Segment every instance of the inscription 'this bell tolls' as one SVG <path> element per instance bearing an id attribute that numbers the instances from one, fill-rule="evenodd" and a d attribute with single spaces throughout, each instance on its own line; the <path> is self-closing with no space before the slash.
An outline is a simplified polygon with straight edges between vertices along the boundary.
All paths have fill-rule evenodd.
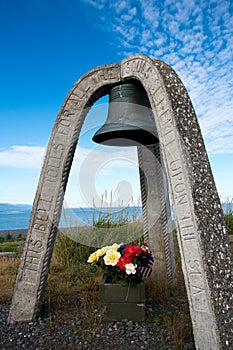
<path id="1" fill-rule="evenodd" d="M 36 271 L 38 270 L 43 244 L 41 240 L 30 240 L 26 256 L 25 261 L 25 268 L 29 270 Z"/>

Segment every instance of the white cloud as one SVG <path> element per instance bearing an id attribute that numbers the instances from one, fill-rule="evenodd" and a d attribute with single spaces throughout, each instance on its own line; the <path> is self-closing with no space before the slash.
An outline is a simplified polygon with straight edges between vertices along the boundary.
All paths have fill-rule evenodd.
<path id="1" fill-rule="evenodd" d="M 100 2 L 104 7 L 105 23 L 113 23 L 110 27 L 106 28 L 103 21 L 103 29 L 112 31 L 115 39 L 119 42 L 118 48 L 121 55 L 126 56 L 136 53 L 143 53 L 153 58 L 158 58 L 172 66 L 181 78 L 189 92 L 202 128 L 208 151 L 216 153 L 233 153 L 233 149 L 231 136 L 233 132 L 233 100 L 232 96 L 233 86 L 232 64 L 233 54 L 232 40 L 233 34 L 233 19 L 230 8 L 231 0 L 225 0 L 200 2 L 196 0 L 166 0 L 162 2 L 151 0 L 135 0 L 132 8 L 124 1 L 116 1 L 110 9 L 105 1 Z M 228 119 L 227 128 L 223 127 Z M 134 20 L 129 20 L 132 15 Z"/>
<path id="2" fill-rule="evenodd" d="M 82 171 L 82 175 L 85 176 L 94 172 L 101 172 L 101 174 L 113 174 L 114 169 L 137 167 L 137 151 L 136 147 L 118 148 L 120 147 L 107 147 L 105 151 L 102 150 L 106 147 L 100 146 L 100 145 L 93 149 L 88 149 L 77 146 L 72 166 L 72 173 L 70 174 L 76 176 L 78 172 Z M 0 150 L 0 167 L 10 167 L 26 169 L 41 169 L 46 150 L 46 147 L 26 146 L 13 146 L 8 149 Z"/>
<path id="3" fill-rule="evenodd" d="M 136 200 L 140 194 L 139 183 L 139 175 L 138 168 L 137 151 L 136 147 L 132 148 L 120 148 L 106 147 L 106 151 L 103 151 L 103 146 L 98 146 L 91 150 L 77 146 L 70 174 L 66 194 L 66 200 L 69 206 L 91 206 L 94 198 L 96 204 L 101 203 L 101 197 L 106 188 L 111 189 L 116 193 L 120 192 L 118 197 L 125 200 L 126 192 L 128 193 L 127 198 L 128 202 L 132 196 Z M 17 175 L 11 183 L 8 177 L 2 178 L 2 188 L 1 195 L 2 199 L 7 198 L 5 201 L 24 203 L 32 203 L 38 180 L 38 176 L 41 169 L 46 149 L 45 147 L 20 146 L 13 146 L 8 149 L 0 150 L 0 167 L 8 167 L 21 169 L 20 176 L 15 172 Z M 31 169 L 38 170 L 37 175 L 31 173 Z"/>
<path id="4" fill-rule="evenodd" d="M 106 4 L 106 0 L 97 0 L 99 1 L 93 0 L 84 0 L 84 2 L 93 6 L 100 10 L 102 10 Z"/>
<path id="5" fill-rule="evenodd" d="M 158 6 L 156 6 L 153 0 L 139 0 L 140 5 L 141 9 L 143 22 L 146 23 L 146 22 L 151 25 L 155 28 L 158 26 L 159 22 L 160 10 Z"/>
<path id="6" fill-rule="evenodd" d="M 90 150 L 83 148 L 77 147 L 72 167 L 71 175 L 75 176 L 78 174 L 83 177 L 88 176 L 93 176 L 98 173 L 108 176 L 114 174 L 114 171 L 119 171 L 124 168 L 128 168 L 137 167 L 138 163 L 137 156 L 137 151 L 136 147 L 125 148 L 115 147 L 107 147 L 105 152 L 104 150 L 103 152 L 104 146 L 98 146 L 95 148 Z"/>
<path id="7" fill-rule="evenodd" d="M 37 169 L 41 167 L 45 152 L 46 148 L 44 147 L 22 146 L 12 146 L 11 148 L 7 149 L 0 150 L 0 167 L 11 167 L 20 168 Z"/>
<path id="8" fill-rule="evenodd" d="M 116 11 L 117 14 L 123 13 L 121 12 L 124 11 L 126 8 L 127 10 L 127 2 L 123 0 L 124 1 L 118 1 L 111 4 L 112 8 Z"/>

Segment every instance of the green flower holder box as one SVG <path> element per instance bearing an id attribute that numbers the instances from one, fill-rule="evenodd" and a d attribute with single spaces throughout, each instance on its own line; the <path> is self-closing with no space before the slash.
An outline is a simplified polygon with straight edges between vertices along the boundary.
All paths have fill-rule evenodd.
<path id="1" fill-rule="evenodd" d="M 103 321 L 120 321 L 126 319 L 139 322 L 144 322 L 145 318 L 145 287 L 144 283 L 140 283 L 133 286 L 124 286 L 119 284 L 111 283 L 107 283 L 107 276 L 104 276 L 101 282 L 100 287 L 100 305 L 104 310 Z"/>

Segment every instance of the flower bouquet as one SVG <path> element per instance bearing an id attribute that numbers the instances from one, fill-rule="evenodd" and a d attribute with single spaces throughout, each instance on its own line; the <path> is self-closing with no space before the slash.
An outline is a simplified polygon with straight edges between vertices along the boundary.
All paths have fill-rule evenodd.
<path id="1" fill-rule="evenodd" d="M 87 262 L 91 264 L 91 272 L 95 273 L 99 267 L 103 269 L 108 278 L 108 283 L 117 283 L 123 285 L 130 285 L 132 286 L 142 282 L 143 277 L 149 277 L 152 271 L 152 267 L 154 259 L 151 252 L 148 247 L 147 243 L 144 242 L 139 246 L 135 244 L 130 245 L 118 244 L 114 243 L 112 246 L 108 246 L 101 248 L 97 250 L 89 256 Z"/>

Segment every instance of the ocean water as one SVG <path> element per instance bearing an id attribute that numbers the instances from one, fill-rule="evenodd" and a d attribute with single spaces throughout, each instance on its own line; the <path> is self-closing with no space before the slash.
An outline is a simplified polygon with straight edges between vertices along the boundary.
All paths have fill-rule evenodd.
<path id="1" fill-rule="evenodd" d="M 29 222 L 31 211 L 32 206 L 30 205 L 20 205 L 4 204 L 0 203 L 0 230 L 6 230 L 23 229 L 27 228 Z"/>
<path id="2" fill-rule="evenodd" d="M 122 207 L 120 208 L 69 208 L 63 209 L 59 225 L 59 227 L 70 227 L 91 225 L 102 217 L 108 214 L 113 218 L 117 220 L 119 218 L 131 220 L 135 216 L 140 219 L 142 215 L 142 207 Z M 24 205 L 16 204 L 18 205 L 0 203 L 0 230 L 8 230 L 27 229 L 29 224 L 32 207 L 31 205 Z"/>
<path id="3" fill-rule="evenodd" d="M 69 208 L 63 209 L 59 225 L 61 227 L 70 227 L 91 225 L 105 215 L 109 214 L 116 220 L 123 219 L 127 219 L 130 221 L 134 216 L 142 220 L 142 207 L 137 207 L 93 208 Z M 32 207 L 31 205 L 23 205 L 4 204 L 0 203 L 0 230 L 8 230 L 27 229 L 29 224 Z M 223 203 L 222 206 L 225 213 L 233 212 L 233 203 Z"/>

